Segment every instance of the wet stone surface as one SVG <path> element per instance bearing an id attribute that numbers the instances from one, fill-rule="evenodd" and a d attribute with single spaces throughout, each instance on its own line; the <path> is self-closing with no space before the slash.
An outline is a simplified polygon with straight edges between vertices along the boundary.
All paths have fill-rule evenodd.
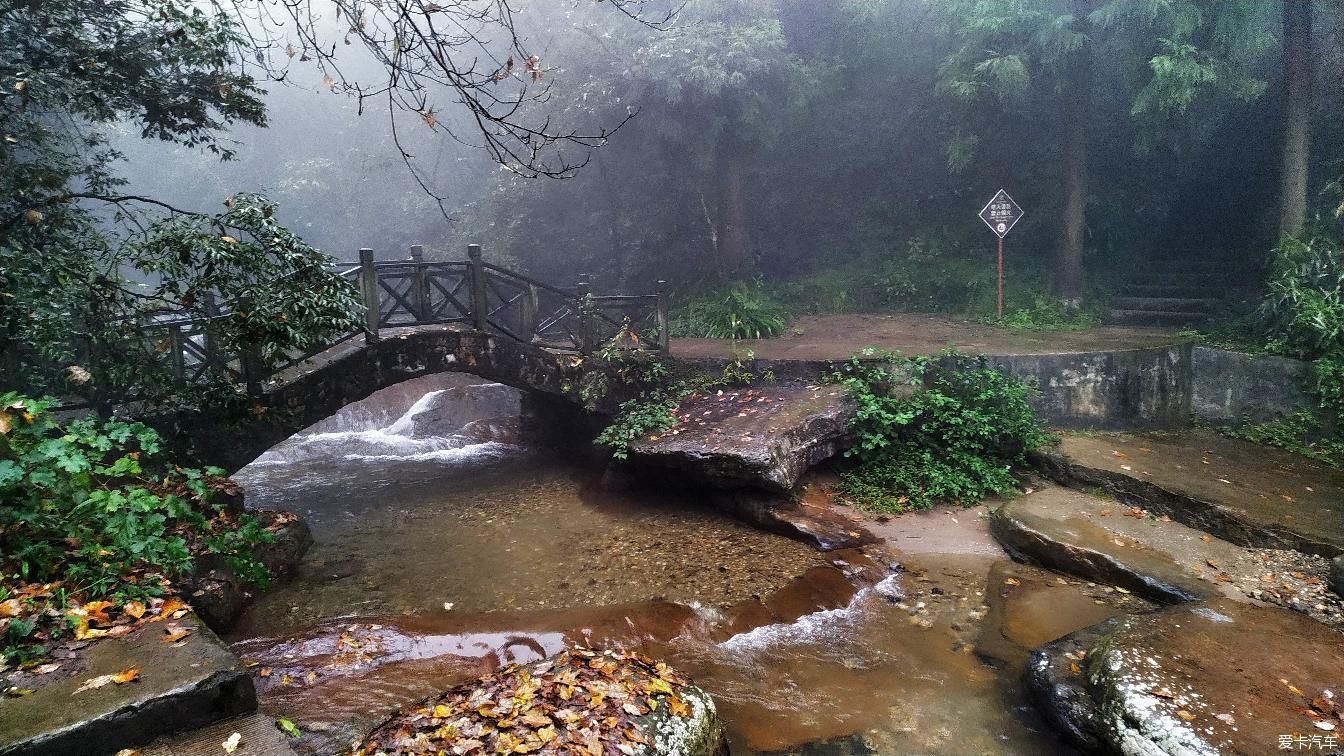
<path id="1" fill-rule="evenodd" d="M 1344 683 L 1344 647 L 1338 632 L 1291 611 L 1220 599 L 1121 618 L 1112 625 L 1081 631 L 1075 644 L 1064 641 L 1051 645 L 1033 657 L 1030 681 L 1040 700 L 1060 706 L 1053 712 L 1110 749 L 1128 753 L 1205 754 L 1264 754 L 1278 751 L 1282 737 L 1315 736 L 1318 743 L 1344 726 L 1336 696 Z"/>
<path id="2" fill-rule="evenodd" d="M 1336 627 L 1344 628 L 1344 608 L 1338 595 L 1327 589 L 1329 561 L 1321 557 L 1286 550 L 1254 549 L 1237 546 L 1140 507 L 1128 506 L 1109 499 L 1057 487 L 1048 487 L 998 507 L 991 519 L 991 529 L 1008 550 L 1018 557 L 1094 581 L 1108 582 L 1163 604 L 1223 596 L 1245 601 L 1254 600 L 1284 606 Z"/>
<path id="3" fill-rule="evenodd" d="M 147 623 L 123 638 L 105 638 L 86 647 L 58 674 L 10 682 L 34 689 L 31 694 L 0 699 L 0 754 L 42 756 L 80 755 L 89 753 L 92 743 L 109 753 L 141 745 L 159 736 L 197 727 L 255 710 L 256 697 L 250 676 L 235 656 L 194 615 L 188 614 L 174 622 L 190 634 L 174 643 L 165 642 L 165 623 Z M 132 682 L 94 684 L 90 682 L 109 675 L 124 675 L 129 670 L 139 671 Z"/>
<path id="4" fill-rule="evenodd" d="M 1203 430 L 1180 433 L 1066 435 L 1058 448 L 1044 448 L 1033 456 L 1039 468 L 1058 481 L 1079 488 L 1104 488 L 1129 505 L 1141 506 L 1239 545 L 1261 548 L 1289 549 L 1331 557 L 1344 553 L 1344 473 L 1287 452 L 1230 439 Z"/>
<path id="5" fill-rule="evenodd" d="M 779 493 L 790 492 L 807 469 L 841 451 L 848 443 L 848 422 L 855 408 L 844 391 L 836 386 L 770 386 L 692 395 L 677 408 L 678 424 L 663 433 L 636 440 L 631 445 L 631 462 L 635 469 L 674 471 L 688 482 L 713 488 L 757 488 Z"/>

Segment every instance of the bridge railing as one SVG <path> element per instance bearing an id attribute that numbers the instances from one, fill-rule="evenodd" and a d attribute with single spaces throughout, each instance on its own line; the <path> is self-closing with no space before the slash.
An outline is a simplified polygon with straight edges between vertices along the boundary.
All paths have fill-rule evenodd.
<path id="1" fill-rule="evenodd" d="M 216 336 L 233 311 L 208 299 L 204 318 L 177 311 L 160 313 L 134 324 L 144 348 L 158 354 L 172 374 L 183 383 L 198 383 L 217 375 L 246 385 L 248 392 L 258 396 L 266 379 L 362 334 L 369 343 L 378 341 L 383 330 L 403 327 L 460 323 L 477 330 L 551 350 L 587 355 L 606 348 L 668 350 L 668 301 L 662 281 L 653 294 L 608 296 L 594 295 L 588 282 L 580 282 L 571 288 L 558 287 L 484 261 L 480 245 L 469 245 L 466 261 L 426 261 L 422 247 L 412 246 L 410 260 L 376 261 L 372 250 L 360 249 L 358 262 L 335 264 L 335 273 L 359 287 L 365 308 L 364 327 L 337 336 L 307 352 L 295 352 L 266 367 L 251 353 L 226 348 Z"/>
<path id="2" fill-rule="evenodd" d="M 468 245 L 468 260 L 448 262 L 425 261 L 422 247 L 412 246 L 409 261 L 376 261 L 371 249 L 362 249 L 357 267 L 350 268 L 359 284 L 366 310 L 364 332 L 366 339 L 376 342 L 383 328 L 456 323 L 541 347 L 587 355 L 606 347 L 668 351 L 668 302 L 663 281 L 654 294 L 594 296 L 589 283 L 582 281 L 572 288 L 558 287 L 484 261 L 480 245 Z"/>

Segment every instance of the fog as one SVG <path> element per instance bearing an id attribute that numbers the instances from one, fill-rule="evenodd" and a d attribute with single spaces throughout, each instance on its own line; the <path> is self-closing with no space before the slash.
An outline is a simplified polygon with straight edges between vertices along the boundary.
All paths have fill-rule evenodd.
<path id="1" fill-rule="evenodd" d="M 1284 87 L 1278 3 L 1170 4 L 1171 13 L 1145 16 L 1134 3 L 1027 2 L 1037 13 L 1011 19 L 971 3 L 927 1 L 694 0 L 668 24 L 643 25 L 604 2 L 535 2 L 511 6 L 521 47 L 541 61 L 539 82 L 518 62 L 499 85 L 543 94 L 512 115 L 559 135 L 621 127 L 594 149 L 561 140 L 541 152 L 578 168 L 552 179 L 491 160 L 474 117 L 450 87 L 418 92 L 436 123 L 373 96 L 362 103 L 325 79 L 317 61 L 288 60 L 285 81 L 266 83 L 269 127 L 235 129 L 235 161 L 140 139 L 128 129 L 119 140 L 132 192 L 172 198 L 187 209 L 212 211 L 233 192 L 260 191 L 279 201 L 283 222 L 335 257 L 350 260 L 361 246 L 391 259 L 422 243 L 437 257 L 459 257 L 467 243 L 482 243 L 492 258 L 560 284 L 588 273 L 605 290 L 648 290 L 660 278 L 689 293 L 740 281 L 763 280 L 797 311 L 897 309 L 984 310 L 996 240 L 975 214 L 1002 187 L 1026 212 L 1005 243 L 1014 303 L 1058 287 L 1060 248 L 1068 246 L 1069 191 L 1085 202 L 1080 229 L 1084 295 L 1115 288 L 1133 266 L 1172 256 L 1215 254 L 1254 269 L 1278 236 Z M 1341 169 L 1339 9 L 1320 3 L 1316 16 L 1311 195 L 1317 209 L 1322 188 Z M 347 81 L 377 82 L 387 78 L 384 65 L 358 44 L 341 44 L 342 21 L 319 19 Z M 484 22 L 474 30 L 485 43 L 453 50 L 489 70 L 508 53 L 505 30 Z M 1071 122 L 1086 149 L 1083 188 L 1069 186 Z M 409 159 L 392 141 L 394 121 Z M 655 21 L 667 9 L 644 7 Z"/>

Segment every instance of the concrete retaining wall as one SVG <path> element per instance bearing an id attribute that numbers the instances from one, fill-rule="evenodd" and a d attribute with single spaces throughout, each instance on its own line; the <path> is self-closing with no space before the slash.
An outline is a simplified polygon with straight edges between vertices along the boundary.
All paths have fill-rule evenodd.
<path id="1" fill-rule="evenodd" d="M 1247 354 L 1195 346 L 1192 350 L 1191 412 L 1197 420 L 1212 424 L 1235 424 L 1245 421 L 1260 422 L 1304 408 L 1313 407 L 1315 403 L 1309 392 L 1313 374 L 1311 363 L 1279 357 Z"/>
<path id="2" fill-rule="evenodd" d="M 1006 372 L 1039 386 L 1040 396 L 1035 403 L 1038 411 L 1054 426 L 1065 428 L 1092 428 L 1112 430 L 1131 430 L 1181 427 L 1189 422 L 1188 396 L 1191 379 L 1191 358 L 1189 345 L 1177 345 L 1171 347 L 1088 353 L 990 356 L 990 360 Z"/>

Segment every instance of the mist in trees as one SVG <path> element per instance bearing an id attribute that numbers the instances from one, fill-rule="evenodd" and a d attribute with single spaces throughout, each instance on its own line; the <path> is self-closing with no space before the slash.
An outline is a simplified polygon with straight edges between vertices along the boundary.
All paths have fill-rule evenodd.
<path id="1" fill-rule="evenodd" d="M 284 227 L 335 259 L 352 259 L 360 246 L 392 259 L 423 243 L 434 257 L 459 257 L 468 243 L 482 243 L 491 258 L 560 285 L 590 275 L 597 290 L 641 291 L 667 279 L 681 299 L 737 285 L 759 287 L 796 313 L 909 310 L 985 314 L 992 299 L 993 240 L 975 214 L 998 188 L 1007 189 L 1027 213 L 1008 241 L 1009 306 L 1045 300 L 1070 308 L 1095 306 L 1146 263 L 1189 255 L 1228 261 L 1235 270 L 1260 271 L 1280 236 L 1332 225 L 1338 199 L 1323 193 L 1344 170 L 1341 139 L 1341 10 L 1336 3 L 1262 0 L 708 0 L 373 2 L 119 0 L 113 3 L 0 3 L 3 223 L 7 331 L 45 330 L 52 341 L 71 318 L 96 319 L 85 293 L 121 276 L 158 282 L 167 268 L 134 256 L 155 222 L 181 213 L 226 214 L 228 198 L 258 191 Z M 191 288 L 160 287 L 150 308 L 180 306 Z"/>

